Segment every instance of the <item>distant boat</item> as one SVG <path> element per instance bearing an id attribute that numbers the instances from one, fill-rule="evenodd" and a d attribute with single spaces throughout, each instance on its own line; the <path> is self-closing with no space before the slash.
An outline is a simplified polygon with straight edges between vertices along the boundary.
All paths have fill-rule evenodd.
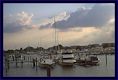
<path id="1" fill-rule="evenodd" d="M 63 52 L 60 60 L 59 63 L 64 66 L 72 66 L 76 61 L 74 57 L 74 54 L 70 52 L 64 52 L 64 54 Z"/>
<path id="2" fill-rule="evenodd" d="M 80 57 L 77 61 L 78 64 L 84 66 L 88 66 L 99 65 L 100 61 L 100 59 L 96 56 L 88 56 L 84 57 Z"/>

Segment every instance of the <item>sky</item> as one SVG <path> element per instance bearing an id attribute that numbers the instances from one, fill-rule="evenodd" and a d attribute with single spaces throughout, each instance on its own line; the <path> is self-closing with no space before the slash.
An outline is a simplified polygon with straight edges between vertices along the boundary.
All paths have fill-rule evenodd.
<path id="1" fill-rule="evenodd" d="M 47 48 L 58 44 L 62 44 L 64 46 L 82 45 L 95 44 L 99 44 L 109 42 L 115 42 L 115 5 L 112 3 L 64 3 L 4 3 L 3 6 L 3 31 L 4 39 L 3 37 L 4 45 L 4 50 L 13 49 L 24 48 L 28 46 L 37 47 L 42 47 Z M 55 33 L 56 30 L 56 34 Z M 56 39 L 55 38 L 56 35 Z"/>

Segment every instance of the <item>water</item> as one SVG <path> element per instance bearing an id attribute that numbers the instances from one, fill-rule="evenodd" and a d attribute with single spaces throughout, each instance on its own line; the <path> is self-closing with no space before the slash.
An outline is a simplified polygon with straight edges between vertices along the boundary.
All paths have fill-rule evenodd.
<path id="1" fill-rule="evenodd" d="M 95 76 L 100 77 L 98 76 L 109 77 L 107 76 L 114 77 L 115 75 L 115 56 L 113 55 L 107 55 L 107 66 L 106 64 L 106 60 L 105 55 L 98 55 L 98 57 L 100 60 L 101 61 L 99 66 L 94 66 L 86 67 L 80 66 L 77 64 L 76 64 L 72 67 L 63 67 L 59 65 L 57 65 L 52 69 L 51 70 L 51 76 L 54 77 L 62 77 L 60 76 L 67 77 L 65 76 L 69 77 L 67 76 L 72 77 L 97 77 Z M 6 74 L 4 69 L 4 76 L 21 77 L 46 77 L 47 75 L 46 69 L 45 69 L 38 67 L 37 71 L 35 70 L 37 69 L 33 68 L 31 63 L 24 63 L 23 68 L 21 68 L 20 62 L 18 66 L 20 67 L 17 68 L 15 67 L 15 63 L 12 63 L 10 66 L 10 68 L 7 74 Z"/>

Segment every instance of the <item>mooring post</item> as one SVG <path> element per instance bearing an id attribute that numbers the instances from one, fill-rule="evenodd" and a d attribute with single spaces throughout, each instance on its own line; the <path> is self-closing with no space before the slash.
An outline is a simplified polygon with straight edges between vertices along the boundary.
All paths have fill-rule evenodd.
<path id="1" fill-rule="evenodd" d="M 51 77 L 51 67 L 52 66 L 48 65 L 47 70 L 47 77 Z"/>
<path id="2" fill-rule="evenodd" d="M 33 69 L 35 66 L 35 59 L 33 57 Z"/>
<path id="3" fill-rule="evenodd" d="M 8 58 L 7 63 L 8 69 L 9 71 L 10 66 L 10 62 Z"/>
<path id="4" fill-rule="evenodd" d="M 25 61 L 25 57 L 24 55 L 24 59 Z"/>
<path id="5" fill-rule="evenodd" d="M 8 63 L 7 65 L 8 61 L 7 63 L 7 58 L 5 56 L 5 71 L 7 76 L 8 70 Z"/>
<path id="6" fill-rule="evenodd" d="M 36 72 L 37 70 L 37 57 L 36 59 Z"/>
<path id="7" fill-rule="evenodd" d="M 17 58 L 18 57 L 15 57 L 16 63 L 16 69 L 18 67 Z"/>
<path id="8" fill-rule="evenodd" d="M 107 54 L 105 54 L 106 58 L 106 67 L 107 65 Z"/>
<path id="9" fill-rule="evenodd" d="M 12 55 L 12 59 L 14 62 L 14 55 Z"/>
<path id="10" fill-rule="evenodd" d="M 31 55 L 30 57 L 30 63 L 31 61 Z"/>
<path id="11" fill-rule="evenodd" d="M 27 58 L 28 64 L 29 62 L 29 55 Z"/>
<path id="12" fill-rule="evenodd" d="M 23 68 L 23 58 L 21 61 L 21 68 Z"/>
<path id="13" fill-rule="evenodd" d="M 28 62 L 30 62 L 30 55 L 28 58 Z"/>
<path id="14" fill-rule="evenodd" d="M 5 70 L 7 76 L 8 71 L 7 62 L 5 64 Z"/>

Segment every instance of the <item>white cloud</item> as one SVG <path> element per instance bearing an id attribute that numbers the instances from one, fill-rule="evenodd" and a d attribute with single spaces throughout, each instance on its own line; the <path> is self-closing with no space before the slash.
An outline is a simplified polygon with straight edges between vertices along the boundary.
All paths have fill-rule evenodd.
<path id="1" fill-rule="evenodd" d="M 116 19 L 112 18 L 108 21 L 108 24 L 111 24 L 115 22 L 115 20 Z"/>
<path id="2" fill-rule="evenodd" d="M 23 12 L 17 14 L 19 20 L 21 24 L 25 25 L 29 25 L 33 22 L 32 21 L 33 14 L 29 14 L 23 11 Z"/>
<path id="3" fill-rule="evenodd" d="M 4 25 L 3 23 L 4 27 L 4 33 L 12 33 L 21 31 L 25 29 L 29 29 L 34 28 L 34 24 L 32 22 L 33 14 L 30 14 L 23 11 L 24 12 L 20 12 L 20 13 L 14 15 L 4 16 Z M 12 20 L 11 21 L 11 19 L 12 19 Z"/>

